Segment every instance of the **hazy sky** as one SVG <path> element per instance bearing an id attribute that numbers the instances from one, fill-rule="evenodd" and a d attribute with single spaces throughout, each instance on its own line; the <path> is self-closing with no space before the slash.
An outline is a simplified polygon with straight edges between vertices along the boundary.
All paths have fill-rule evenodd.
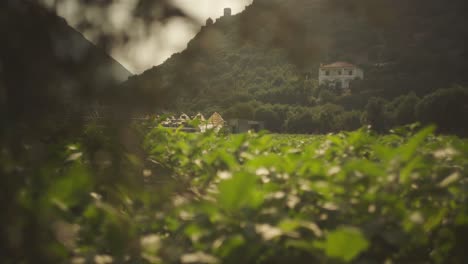
<path id="1" fill-rule="evenodd" d="M 133 73 L 140 73 L 145 70 L 163 62 L 174 53 L 185 49 L 188 42 L 198 31 L 201 25 L 203 25 L 208 17 L 215 19 L 221 16 L 225 7 L 230 7 L 234 15 L 242 10 L 253 1 L 251 0 L 171 0 L 178 6 L 194 19 L 199 22 L 199 25 L 195 25 L 180 18 L 172 19 L 166 24 L 155 22 L 149 25 L 141 20 L 137 21 L 132 19 L 131 13 L 136 4 L 137 0 L 114 0 L 114 3 L 104 15 L 97 10 L 87 9 L 86 10 L 79 6 L 75 0 L 63 1 L 56 12 L 65 18 L 71 26 L 76 26 L 86 18 L 89 21 L 95 21 L 100 27 L 82 32 L 86 38 L 94 42 L 101 32 L 112 33 L 116 31 L 120 32 L 125 31 L 130 37 L 130 41 L 121 43 L 112 49 L 111 55 Z M 54 0 L 42 0 L 46 2 Z"/>

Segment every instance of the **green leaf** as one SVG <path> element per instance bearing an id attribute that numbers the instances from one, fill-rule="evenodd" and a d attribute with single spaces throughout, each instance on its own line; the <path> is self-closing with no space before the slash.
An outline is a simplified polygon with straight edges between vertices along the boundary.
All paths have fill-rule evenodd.
<path id="1" fill-rule="evenodd" d="M 66 174 L 59 179 L 55 181 L 48 191 L 48 197 L 56 203 L 62 204 L 63 209 L 66 209 L 77 204 L 83 199 L 88 196 L 91 190 L 92 184 L 91 179 L 89 173 L 85 167 L 79 164 L 75 164 L 69 168 Z"/>
<path id="2" fill-rule="evenodd" d="M 369 247 L 369 243 L 365 237 L 359 229 L 348 227 L 344 227 L 335 230 L 327 235 L 325 242 L 316 242 L 315 246 L 319 248 L 324 249 L 327 256 L 341 259 L 347 262 L 350 262 Z"/>
<path id="3" fill-rule="evenodd" d="M 218 251 L 220 256 L 227 256 L 233 252 L 236 249 L 240 247 L 246 243 L 245 238 L 240 235 L 236 235 L 230 237 L 223 242 Z"/>
<path id="4" fill-rule="evenodd" d="M 227 210 L 237 210 L 243 207 L 256 207 L 262 203 L 263 199 L 263 195 L 257 189 L 257 176 L 246 173 L 236 173 L 232 178 L 221 182 L 219 185 L 219 194 L 218 201 L 221 207 Z"/>

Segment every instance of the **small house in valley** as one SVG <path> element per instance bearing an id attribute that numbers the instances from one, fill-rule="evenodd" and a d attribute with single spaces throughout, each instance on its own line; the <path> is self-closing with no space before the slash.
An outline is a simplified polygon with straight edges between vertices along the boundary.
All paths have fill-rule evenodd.
<path id="1" fill-rule="evenodd" d="M 321 65 L 319 69 L 319 85 L 324 85 L 333 86 L 339 88 L 348 89 L 352 80 L 359 79 L 364 79 L 364 73 L 362 69 L 357 66 L 347 62 L 336 62 L 331 64 Z"/>
<path id="2" fill-rule="evenodd" d="M 223 128 L 226 122 L 225 121 L 219 113 L 215 112 L 205 121 L 200 123 L 199 127 L 201 132 L 204 132 L 209 130 L 213 130 L 216 132 L 217 132 L 222 128 Z"/>

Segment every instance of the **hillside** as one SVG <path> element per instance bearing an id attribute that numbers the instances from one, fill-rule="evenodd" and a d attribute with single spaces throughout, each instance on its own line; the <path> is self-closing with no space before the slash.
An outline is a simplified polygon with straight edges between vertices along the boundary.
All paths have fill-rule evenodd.
<path id="1" fill-rule="evenodd" d="M 257 0 L 242 13 L 231 17 L 222 17 L 212 25 L 204 26 L 183 52 L 174 55 L 163 64 L 132 78 L 126 85 L 147 95 L 154 104 L 167 110 L 182 111 L 220 111 L 229 116 L 255 118 L 254 110 L 266 105 L 272 106 L 279 120 L 291 119 L 291 112 L 305 112 L 289 108 L 305 107 L 309 108 L 331 103 L 339 107 L 339 111 L 364 111 L 371 97 L 380 97 L 390 102 L 401 96 L 412 93 L 421 98 L 439 89 L 468 84 L 468 78 L 465 73 L 468 69 L 468 52 L 464 41 L 468 38 L 466 8 L 463 1 L 452 1 L 448 4 L 433 0 L 397 1 L 380 0 L 374 1 L 313 0 L 275 1 Z M 333 94 L 318 87 L 316 81 L 319 64 L 334 61 L 349 61 L 365 68 L 365 81 L 353 84 L 352 94 Z M 277 130 L 284 129 L 288 124 L 284 123 L 273 127 Z M 360 124 L 355 113 L 352 122 Z M 250 106 L 235 106 L 250 101 Z M 288 110 L 278 110 L 280 105 Z M 327 110 L 331 115 L 336 110 Z"/>
<path id="2" fill-rule="evenodd" d="M 5 116 L 1 119 L 9 125 L 26 122 L 31 126 L 41 118 L 49 118 L 63 120 L 63 116 L 74 112 L 78 112 L 96 102 L 108 101 L 112 90 L 115 86 L 128 78 L 132 74 L 102 50 L 87 40 L 78 32 L 67 24 L 65 20 L 54 13 L 31 1 L 3 1 L 0 5 L 0 32 L 4 37 L 0 43 L 0 80 L 2 87 L 0 105 Z"/>

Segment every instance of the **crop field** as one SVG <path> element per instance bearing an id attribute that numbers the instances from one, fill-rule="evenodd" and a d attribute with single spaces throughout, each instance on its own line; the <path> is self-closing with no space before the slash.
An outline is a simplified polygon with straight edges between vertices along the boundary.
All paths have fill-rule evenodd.
<path id="1" fill-rule="evenodd" d="M 465 246 L 468 242 L 468 210 L 467 197 L 468 141 L 455 137 L 434 135 L 431 127 L 420 130 L 402 129 L 386 135 L 376 135 L 363 129 L 355 132 L 315 136 L 295 135 L 242 134 L 238 135 L 190 134 L 158 128 L 154 129 L 146 136 L 145 145 L 149 162 L 145 175 L 147 193 L 139 209 L 132 211 L 132 224 L 138 226 L 144 260 L 155 263 L 385 263 L 461 263 L 468 258 Z"/>

